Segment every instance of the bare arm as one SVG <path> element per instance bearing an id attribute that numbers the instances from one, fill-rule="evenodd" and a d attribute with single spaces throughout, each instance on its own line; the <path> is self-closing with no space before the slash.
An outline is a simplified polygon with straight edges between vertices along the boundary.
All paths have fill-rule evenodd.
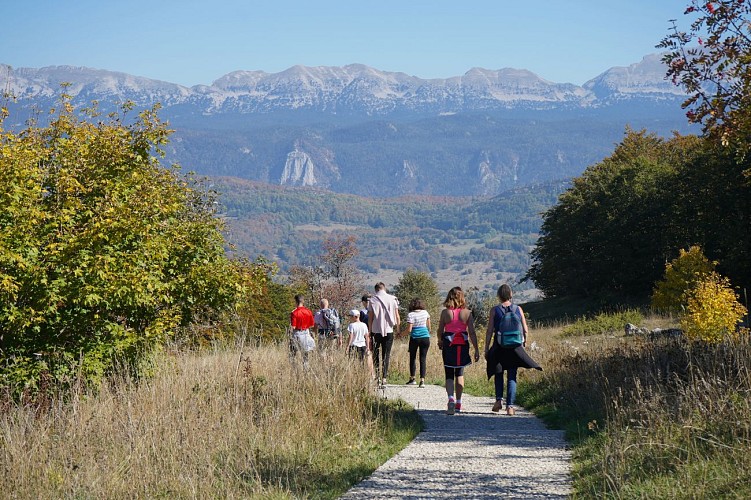
<path id="1" fill-rule="evenodd" d="M 471 342 L 475 349 L 475 355 L 474 357 L 475 361 L 479 361 L 479 346 L 477 337 L 474 325 L 474 321 L 473 316 L 470 310 L 466 310 L 469 314 L 467 320 L 467 324 L 468 334 Z"/>
<path id="2" fill-rule="evenodd" d="M 522 324 L 523 330 L 523 346 L 526 347 L 527 341 L 528 332 L 528 328 L 525 315 L 521 307 L 518 307 L 521 317 Z"/>
<path id="3" fill-rule="evenodd" d="M 446 319 L 445 317 L 449 310 L 445 309 L 440 312 L 439 323 L 437 333 L 437 337 L 438 348 L 442 350 L 444 331 L 445 329 Z"/>
<path id="4" fill-rule="evenodd" d="M 488 324 L 486 332 L 484 352 L 486 357 L 491 345 L 492 338 L 494 334 L 495 312 L 496 308 L 493 306 L 489 315 Z"/>

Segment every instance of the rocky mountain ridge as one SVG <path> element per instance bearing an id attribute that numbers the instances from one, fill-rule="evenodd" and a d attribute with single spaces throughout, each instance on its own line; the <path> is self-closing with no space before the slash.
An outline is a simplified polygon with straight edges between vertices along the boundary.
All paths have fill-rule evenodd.
<path id="1" fill-rule="evenodd" d="M 202 114 L 245 113 L 272 113 L 276 111 L 304 110 L 334 114 L 342 112 L 378 116 L 419 112 L 441 114 L 519 108 L 544 109 L 601 107 L 610 101 L 631 98 L 680 99 L 684 97 L 679 89 L 664 79 L 665 72 L 658 54 L 653 54 L 628 67 L 614 67 L 579 86 L 573 84 L 550 82 L 527 70 L 507 68 L 496 70 L 472 68 L 463 75 L 442 79 L 423 79 L 402 73 L 386 72 L 359 64 L 336 67 L 316 67 L 294 66 L 277 74 L 258 71 L 236 71 L 223 76 L 211 84 L 191 87 L 110 71 L 68 66 L 54 66 L 37 69 L 0 66 L 0 81 L 19 99 L 51 98 L 59 94 L 61 82 L 71 82 L 67 92 L 86 105 L 91 99 L 131 100 L 142 107 L 158 101 L 165 107 L 189 105 Z"/>
<path id="2" fill-rule="evenodd" d="M 35 69 L 0 66 L 0 84 L 17 98 L 8 102 L 12 114 L 5 127 L 22 127 L 24 120 L 56 105 L 64 81 L 75 106 L 84 107 L 97 100 L 100 110 L 111 111 L 127 100 L 142 108 L 162 103 L 161 115 L 176 130 L 167 148 L 168 160 L 203 175 L 236 177 L 285 186 L 307 186 L 367 196 L 434 195 L 493 196 L 512 188 L 575 176 L 610 153 L 627 126 L 635 129 L 646 128 L 662 135 L 691 131 L 679 106 L 686 96 L 668 81 L 658 53 L 627 67 L 613 67 L 580 86 L 550 82 L 526 70 L 473 68 L 461 76 L 442 79 L 423 79 L 402 73 L 385 72 L 359 64 L 337 67 L 295 67 L 273 74 L 260 71 L 234 71 L 209 84 L 191 87 L 110 71 L 64 66 Z"/>

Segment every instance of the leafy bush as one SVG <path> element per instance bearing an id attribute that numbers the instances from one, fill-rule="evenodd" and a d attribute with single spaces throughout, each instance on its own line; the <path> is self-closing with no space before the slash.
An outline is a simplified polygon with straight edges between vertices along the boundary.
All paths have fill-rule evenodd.
<path id="1" fill-rule="evenodd" d="M 691 246 L 688 251 L 681 249 L 678 257 L 666 265 L 664 278 L 656 284 L 651 301 L 652 307 L 661 311 L 678 313 L 684 310 L 686 306 L 686 291 L 692 288 L 706 276 L 713 272 L 718 262 L 708 260 L 704 255 L 702 249 L 698 246 Z"/>
<path id="2" fill-rule="evenodd" d="M 402 322 L 402 331 L 406 331 L 405 327 L 409 306 L 412 300 L 417 299 L 422 299 L 431 318 L 431 325 L 433 329 L 437 328 L 441 305 L 441 298 L 439 294 L 438 286 L 434 279 L 426 272 L 413 269 L 408 269 L 403 273 L 398 282 L 393 288 L 393 292 L 399 301 L 400 309 L 400 315 Z"/>
<path id="3" fill-rule="evenodd" d="M 687 307 L 681 319 L 681 325 L 686 336 L 692 340 L 698 340 L 710 343 L 719 343 L 729 338 L 737 337 L 739 323 L 747 313 L 746 308 L 738 302 L 737 294 L 733 291 L 727 278 L 722 277 L 716 273 L 710 273 L 686 293 Z"/>
<path id="4" fill-rule="evenodd" d="M 158 106 L 125 121 L 130 105 L 123 106 L 124 116 L 112 115 L 103 123 L 91 109 L 87 118 L 80 118 L 65 97 L 59 110 L 46 127 L 31 125 L 21 132 L 4 131 L 0 120 L 0 354 L 0 387 L 16 395 L 34 389 L 42 373 L 66 384 L 79 377 L 96 382 L 114 366 L 115 361 L 136 367 L 145 354 L 160 344 L 178 327 L 187 325 L 197 318 L 208 318 L 235 301 L 237 294 L 244 290 L 237 266 L 226 258 L 221 223 L 215 216 L 214 196 L 193 179 L 160 165 L 161 147 L 171 133 L 157 116 Z"/>
<path id="5" fill-rule="evenodd" d="M 610 334 L 623 331 L 624 327 L 627 323 L 638 324 L 644 320 L 643 316 L 640 312 L 633 310 L 627 310 L 619 313 L 601 313 L 590 319 L 582 318 L 562 330 L 561 335 L 565 337 L 574 336 L 588 336 L 595 335 Z"/>

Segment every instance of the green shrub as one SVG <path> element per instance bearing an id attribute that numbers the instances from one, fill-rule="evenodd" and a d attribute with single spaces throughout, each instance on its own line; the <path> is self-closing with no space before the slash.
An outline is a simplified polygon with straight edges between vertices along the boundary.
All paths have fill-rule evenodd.
<path id="1" fill-rule="evenodd" d="M 615 313 L 601 313 L 590 319 L 580 318 L 574 323 L 563 329 L 561 335 L 565 337 L 578 336 L 588 336 L 595 335 L 612 334 L 623 331 L 626 324 L 629 323 L 639 325 L 644 319 L 643 315 L 639 312 L 635 310 L 626 310 L 626 311 Z"/>
<path id="2" fill-rule="evenodd" d="M 0 388 L 17 396 L 34 388 L 42 374 L 65 384 L 77 378 L 97 382 L 118 362 L 137 369 L 141 359 L 177 329 L 235 303 L 236 296 L 246 290 L 239 267 L 226 258 L 221 223 L 215 216 L 214 196 L 193 179 L 160 165 L 161 149 L 171 131 L 157 118 L 158 107 L 127 119 L 114 115 L 103 121 L 90 110 L 90 121 L 79 117 L 65 97 L 58 112 L 46 127 L 32 125 L 20 132 L 4 131 L 0 119 L 0 360 Z M 131 106 L 124 105 L 125 116 Z"/>

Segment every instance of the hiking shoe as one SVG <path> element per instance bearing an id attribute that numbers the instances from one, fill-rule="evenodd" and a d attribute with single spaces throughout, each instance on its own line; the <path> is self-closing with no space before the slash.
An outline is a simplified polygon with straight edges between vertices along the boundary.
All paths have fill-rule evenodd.
<path id="1" fill-rule="evenodd" d="M 492 408 L 493 413 L 494 412 L 497 413 L 502 409 L 503 405 L 503 400 L 497 400 Z"/>
<path id="2" fill-rule="evenodd" d="M 425 386 L 425 384 L 423 380 L 421 380 L 418 387 L 420 388 L 424 388 Z"/>
<path id="3" fill-rule="evenodd" d="M 455 412 L 460 413 L 462 409 L 462 403 L 458 402 L 455 405 Z"/>
<path id="4" fill-rule="evenodd" d="M 405 384 L 408 385 L 416 385 L 416 382 L 414 378 L 412 378 Z"/>
<path id="5" fill-rule="evenodd" d="M 511 415 L 511 416 L 515 415 L 515 408 L 512 406 L 508 406 L 507 409 L 507 415 Z"/>
<path id="6" fill-rule="evenodd" d="M 454 415 L 455 411 L 456 404 L 455 401 L 449 401 L 447 407 L 447 415 Z"/>

